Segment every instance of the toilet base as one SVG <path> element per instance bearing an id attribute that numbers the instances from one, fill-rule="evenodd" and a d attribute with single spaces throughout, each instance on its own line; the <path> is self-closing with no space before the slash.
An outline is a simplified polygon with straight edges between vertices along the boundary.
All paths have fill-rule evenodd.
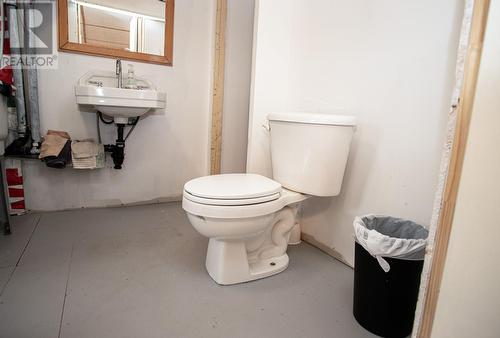
<path id="1" fill-rule="evenodd" d="M 224 241 L 211 238 L 208 246 L 206 262 L 206 267 L 207 271 L 211 277 L 217 284 L 224 285 L 228 285 L 246 282 L 263 278 L 268 277 L 283 271 L 288 267 L 289 258 L 286 253 L 280 256 L 263 259 L 249 263 L 245 243 L 237 241 Z"/>
<path id="2" fill-rule="evenodd" d="M 252 278 L 248 280 L 253 280 L 268 277 L 279 273 L 283 271 L 288 267 L 289 259 L 288 255 L 286 253 L 282 255 L 277 257 L 271 258 L 253 263 L 250 264 L 250 273 Z"/>

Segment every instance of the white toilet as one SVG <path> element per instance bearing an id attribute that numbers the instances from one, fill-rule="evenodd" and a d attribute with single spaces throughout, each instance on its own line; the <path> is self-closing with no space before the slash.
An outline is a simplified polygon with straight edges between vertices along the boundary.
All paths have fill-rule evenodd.
<path id="1" fill-rule="evenodd" d="M 311 196 L 335 196 L 339 194 L 355 125 L 355 117 L 340 115 L 300 113 L 277 113 L 268 115 L 270 134 L 270 144 L 273 173 L 273 179 L 255 174 L 228 174 L 207 176 L 194 179 L 185 184 L 182 204 L 192 225 L 201 234 L 209 238 L 206 262 L 206 267 L 209 274 L 218 284 L 226 285 L 250 281 L 276 274 L 287 268 L 289 259 L 286 253 L 287 245 L 300 240 L 300 229 L 297 219 L 297 213 L 300 202 Z"/>

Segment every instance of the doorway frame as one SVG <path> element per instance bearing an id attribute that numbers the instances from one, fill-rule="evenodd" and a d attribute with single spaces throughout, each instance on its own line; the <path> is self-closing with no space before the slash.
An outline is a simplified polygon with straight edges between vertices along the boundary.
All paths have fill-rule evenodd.
<path id="1" fill-rule="evenodd" d="M 422 280 L 425 285 L 420 289 L 419 301 L 422 305 L 421 311 L 417 308 L 416 318 L 413 337 L 424 338 L 430 338 L 434 321 L 446 259 L 459 187 L 474 101 L 476 92 L 477 82 L 489 8 L 489 0 L 473 0 L 472 16 L 470 24 L 470 32 L 463 72 L 463 82 L 457 106 L 453 107 L 456 112 L 456 120 L 452 140 L 452 146 L 448 161 L 444 161 L 442 166 L 446 166 L 444 186 L 436 194 L 439 207 L 435 210 L 437 222 L 436 228 L 431 228 L 429 248 L 431 248 L 426 254 L 427 271 L 424 270 Z"/>

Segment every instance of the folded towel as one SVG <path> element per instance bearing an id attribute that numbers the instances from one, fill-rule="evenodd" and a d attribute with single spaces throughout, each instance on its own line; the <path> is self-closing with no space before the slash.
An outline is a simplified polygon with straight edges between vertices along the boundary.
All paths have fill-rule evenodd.
<path id="1" fill-rule="evenodd" d="M 39 158 L 42 159 L 52 156 L 57 157 L 64 147 L 68 139 L 59 135 L 53 134 L 55 135 L 46 135 L 41 147 Z"/>
<path id="2" fill-rule="evenodd" d="M 78 169 L 90 169 L 103 168 L 105 165 L 105 157 L 104 146 L 100 144 L 89 141 L 74 141 L 71 146 L 72 148 L 72 158 L 73 168 Z"/>
<path id="3" fill-rule="evenodd" d="M 66 140 L 66 142 L 63 148 L 57 156 L 47 156 L 43 159 L 48 167 L 61 169 L 66 167 L 66 166 L 71 160 L 71 142 L 70 140 Z"/>
<path id="4" fill-rule="evenodd" d="M 73 158 L 78 159 L 78 158 L 82 158 L 95 157 L 96 156 L 98 152 L 96 143 L 88 141 L 74 141 L 72 144 L 72 148 Z"/>
<path id="5" fill-rule="evenodd" d="M 47 133 L 47 135 L 58 135 L 67 139 L 71 139 L 70 135 L 66 132 L 64 131 L 48 130 Z"/>

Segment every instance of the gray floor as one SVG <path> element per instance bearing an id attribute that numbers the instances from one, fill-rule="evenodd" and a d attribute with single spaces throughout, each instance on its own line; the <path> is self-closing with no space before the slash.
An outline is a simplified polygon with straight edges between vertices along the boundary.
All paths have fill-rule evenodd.
<path id="1" fill-rule="evenodd" d="M 204 263 L 207 240 L 194 231 L 178 203 L 121 208 L 96 209 L 27 215 L 13 218 L 13 236 L 0 236 L 0 337 L 292 337 L 374 337 L 358 325 L 352 317 L 352 270 L 316 249 L 304 243 L 289 249 L 290 265 L 284 273 L 265 279 L 239 285 L 222 287 L 215 284 L 206 273 Z"/>

